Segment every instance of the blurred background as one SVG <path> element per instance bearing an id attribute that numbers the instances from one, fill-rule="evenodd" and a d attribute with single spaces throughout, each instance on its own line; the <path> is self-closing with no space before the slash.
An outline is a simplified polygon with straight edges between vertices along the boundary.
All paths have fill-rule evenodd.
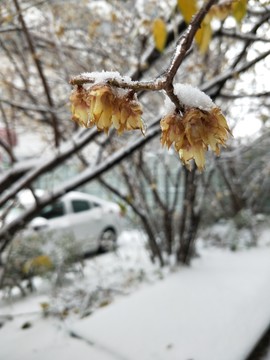
<path id="1" fill-rule="evenodd" d="M 161 277 L 161 268 L 183 264 L 188 265 L 205 249 L 212 247 L 236 252 L 269 244 L 270 186 L 270 122 L 269 77 L 270 59 L 269 1 L 261 0 L 217 2 L 205 19 L 200 33 L 176 75 L 175 82 L 190 84 L 206 92 L 221 109 L 233 133 L 219 157 L 207 152 L 206 171 L 200 172 L 193 165 L 189 171 L 182 165 L 176 152 L 162 148 L 160 142 L 159 121 L 164 114 L 164 95 L 160 92 L 142 92 L 137 95 L 143 107 L 143 119 L 147 126 L 146 137 L 136 130 L 118 137 L 113 130 L 107 135 L 92 129 L 80 129 L 71 119 L 69 96 L 72 89 L 69 83 L 71 77 L 85 72 L 116 71 L 135 80 L 151 80 L 164 72 L 174 51 L 177 39 L 185 30 L 191 18 L 203 2 L 194 0 L 190 9 L 184 1 L 124 0 L 84 0 L 79 2 L 71 0 L 1 0 L 0 5 L 0 239 L 1 270 L 0 285 L 3 298 L 28 294 L 40 286 L 41 278 L 48 279 L 58 288 L 71 278 L 83 275 L 83 261 L 92 261 L 96 254 L 112 251 L 114 255 L 123 247 L 125 263 L 117 268 L 127 275 L 123 281 L 134 283 L 144 280 L 151 263 L 156 278 Z M 90 297 L 99 303 L 109 301 L 105 290 L 95 283 L 86 293 L 81 288 L 80 302 Z M 148 265 L 135 266 L 134 247 Z M 93 304 L 89 299 L 88 307 L 84 302 L 83 313 L 87 313 Z M 128 268 L 128 259 L 133 258 L 135 268 Z M 45 314 L 50 306 L 45 302 L 42 309 Z M 157 19 L 163 25 L 156 29 Z M 64 303 L 74 296 L 66 295 Z M 91 260 L 82 260 L 86 253 Z"/>

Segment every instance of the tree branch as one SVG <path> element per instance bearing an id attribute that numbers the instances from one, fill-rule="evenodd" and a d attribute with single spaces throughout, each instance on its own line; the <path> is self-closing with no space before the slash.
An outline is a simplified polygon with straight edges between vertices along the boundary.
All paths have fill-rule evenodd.
<path id="1" fill-rule="evenodd" d="M 53 108 L 54 104 L 53 99 L 51 95 L 50 89 L 43 71 L 42 65 L 40 60 L 35 50 L 35 49 L 30 32 L 29 32 L 23 17 L 20 6 L 18 0 L 13 0 L 16 9 L 18 14 L 19 20 L 21 24 L 24 33 L 31 53 L 42 83 L 47 100 L 50 107 Z M 53 112 L 51 116 L 52 120 L 55 137 L 55 146 L 58 147 L 59 145 L 59 132 L 58 128 L 57 119 Z"/>
<path id="2" fill-rule="evenodd" d="M 228 37 L 245 41 L 249 41 L 256 42 L 258 41 L 268 43 L 270 42 L 270 39 L 260 37 L 255 35 L 251 33 L 242 33 L 238 31 L 233 31 L 225 29 L 221 29 L 220 31 L 216 33 L 216 36 L 220 35 Z"/>
<path id="3" fill-rule="evenodd" d="M 7 143 L 7 142 L 0 138 L 0 146 L 5 150 L 9 157 L 12 163 L 13 163 L 17 160 L 16 159 L 13 153 L 11 148 L 10 147 Z"/>
<path id="4" fill-rule="evenodd" d="M 0 96 L 0 102 L 5 103 L 10 106 L 24 111 L 30 111 L 42 113 L 55 113 L 59 111 L 57 109 L 43 106 L 34 106 L 30 104 L 20 103 L 22 102 L 16 102 L 8 99 L 2 98 Z"/>

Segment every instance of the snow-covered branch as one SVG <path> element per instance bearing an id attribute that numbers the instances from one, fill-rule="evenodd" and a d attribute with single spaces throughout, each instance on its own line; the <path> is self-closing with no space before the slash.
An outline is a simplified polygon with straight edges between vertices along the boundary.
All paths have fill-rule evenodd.
<path id="1" fill-rule="evenodd" d="M 90 83 L 100 83 L 105 82 L 105 83 L 118 88 L 127 89 L 137 92 L 145 90 L 151 91 L 164 90 L 175 105 L 177 109 L 183 112 L 184 110 L 184 104 L 181 103 L 181 99 L 174 94 L 173 81 L 176 74 L 187 52 L 190 48 L 195 35 L 208 11 L 210 10 L 211 6 L 217 2 L 217 0 L 208 0 L 202 7 L 199 12 L 195 15 L 185 33 L 178 40 L 176 48 L 166 71 L 158 76 L 157 78 L 150 81 L 132 81 L 130 78 L 122 76 L 118 73 L 103 72 L 97 73 L 84 73 L 78 76 L 71 78 L 70 84 L 80 86 Z"/>
<path id="2" fill-rule="evenodd" d="M 45 173 L 52 170 L 64 161 L 69 158 L 72 154 L 76 153 L 80 150 L 87 144 L 91 141 L 98 135 L 97 131 L 93 129 L 92 131 L 88 132 L 83 136 L 79 137 L 75 137 L 71 140 L 69 144 L 65 144 L 63 147 L 58 150 L 56 154 L 51 155 L 48 159 L 39 160 L 39 164 L 29 171 L 18 180 L 13 187 L 12 187 L 1 196 L 0 197 L 0 207 L 4 205 L 7 201 L 13 198 L 19 191 L 28 186 L 35 180 L 40 176 Z M 4 176 L 2 180 L 0 177 L 0 185 L 5 180 Z"/>

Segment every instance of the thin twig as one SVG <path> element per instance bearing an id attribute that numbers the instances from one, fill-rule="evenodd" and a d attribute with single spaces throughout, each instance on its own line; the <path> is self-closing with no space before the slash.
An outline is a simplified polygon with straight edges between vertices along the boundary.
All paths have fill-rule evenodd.
<path id="1" fill-rule="evenodd" d="M 220 97 L 228 99 L 232 99 L 247 98 L 255 98 L 268 97 L 270 96 L 270 92 L 268 91 L 264 92 L 251 94 L 234 94 L 224 93 L 220 93 Z"/>
<path id="2" fill-rule="evenodd" d="M 228 37 L 245 41 L 251 41 L 256 42 L 254 41 L 266 42 L 266 43 L 270 42 L 270 39 L 265 38 L 257 36 L 251 33 L 242 33 L 238 31 L 232 31 L 225 29 L 223 29 L 216 33 L 217 36 L 220 35 Z"/>

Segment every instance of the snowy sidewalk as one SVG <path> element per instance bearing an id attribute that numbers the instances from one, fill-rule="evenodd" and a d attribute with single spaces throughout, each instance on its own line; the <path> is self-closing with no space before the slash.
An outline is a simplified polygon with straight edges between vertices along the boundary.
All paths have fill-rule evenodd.
<path id="1" fill-rule="evenodd" d="M 69 317 L 65 323 L 61 323 L 55 319 L 35 319 L 34 326 L 26 330 L 21 330 L 16 322 L 10 322 L 0 329 L 0 360 L 43 360 L 47 359 L 84 360 L 231 360 L 244 360 L 270 322 L 270 248 L 263 248 L 234 253 L 214 250 L 203 252 L 202 256 L 194 261 L 191 268 L 184 268 L 151 285 L 144 286 L 139 290 L 129 296 L 116 299 L 114 303 L 97 311 L 85 319 L 73 321 Z"/>
<path id="2" fill-rule="evenodd" d="M 146 360 L 150 359 L 157 360 L 244 360 L 270 322 L 270 249 L 256 249 L 240 253 L 225 253 L 217 252 L 206 254 L 195 262 L 191 269 L 184 269 L 157 284 L 140 291 L 96 313 L 92 317 L 79 322 L 73 327 L 73 331 L 94 344 L 94 348 L 99 351 L 99 356 L 95 355 L 94 359 L 99 360 Z"/>

